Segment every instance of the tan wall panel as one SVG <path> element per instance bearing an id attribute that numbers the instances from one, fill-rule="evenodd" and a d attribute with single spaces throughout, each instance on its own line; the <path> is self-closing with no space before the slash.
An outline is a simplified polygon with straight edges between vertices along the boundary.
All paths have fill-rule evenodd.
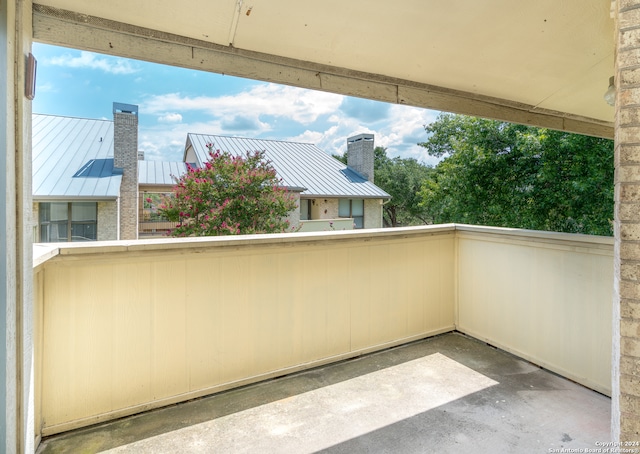
<path id="1" fill-rule="evenodd" d="M 205 394 L 233 386 L 453 329 L 453 261 L 454 233 L 452 229 L 435 235 L 424 234 L 388 239 L 374 233 L 343 232 L 351 236 L 319 236 L 313 240 L 297 240 L 236 247 L 221 247 L 225 240 L 200 248 L 157 250 L 158 242 L 150 243 L 153 250 L 103 252 L 86 255 L 62 255 L 43 264 L 44 286 L 42 391 L 41 396 L 45 435 Z M 67 246 L 84 252 L 84 246 Z"/>
<path id="2" fill-rule="evenodd" d="M 225 349 L 222 342 L 225 332 L 225 318 L 234 316 L 223 311 L 226 305 L 222 304 L 226 296 L 224 292 L 224 284 L 221 280 L 220 266 L 208 262 L 205 258 L 195 257 L 186 263 L 186 276 L 193 276 L 186 291 L 186 314 L 185 323 L 190 328 L 186 333 L 187 348 L 185 352 L 188 370 L 188 390 L 207 388 L 213 386 L 224 378 L 225 371 L 219 366 L 225 362 L 224 355 Z"/>
<path id="3" fill-rule="evenodd" d="M 44 275 L 42 267 L 35 267 L 33 276 L 34 280 L 33 292 L 34 332 L 33 340 L 34 352 L 34 368 L 35 372 L 34 389 L 34 430 L 36 438 L 42 437 L 42 402 L 41 398 L 42 394 L 43 358 L 43 331 L 44 309 Z"/>
<path id="4" fill-rule="evenodd" d="M 508 240 L 503 237 L 458 232 L 458 330 L 509 351 L 606 394 L 611 394 L 611 289 L 613 285 L 613 247 L 585 241 L 570 242 L 530 238 L 519 238 Z"/>
<path id="5" fill-rule="evenodd" d="M 606 241 L 565 235 L 558 239 L 552 235 L 478 228 L 458 227 L 441 230 L 428 228 L 293 235 L 289 240 L 244 241 L 221 239 L 193 248 L 170 239 L 130 248 L 75 245 L 64 246 L 67 252 L 41 265 L 34 280 L 40 341 L 36 341 L 36 361 L 40 364 L 36 385 L 36 411 L 42 415 L 44 435 L 186 399 L 453 329 L 455 322 L 459 330 L 517 354 L 604 393 L 610 392 L 610 382 L 612 247 Z"/>
<path id="6" fill-rule="evenodd" d="M 150 318 L 152 333 L 150 341 L 152 350 L 152 384 L 153 399 L 160 399 L 185 392 L 188 388 L 187 355 L 186 333 L 189 328 L 186 323 L 186 310 L 188 297 L 187 288 L 190 284 L 186 271 L 186 264 L 184 259 L 176 261 L 170 260 L 155 260 L 151 267 L 151 285 L 146 288 L 152 296 L 152 306 L 151 313 L 146 316 Z M 144 262 L 139 262 L 138 266 L 147 266 Z M 192 276 L 194 280 L 198 277 Z"/>
<path id="7" fill-rule="evenodd" d="M 114 351 L 111 357 L 112 363 L 112 386 L 119 391 L 113 394 L 111 410 L 127 405 L 141 404 L 152 399 L 153 394 L 151 389 L 148 385 L 152 372 L 152 347 L 149 341 L 153 333 L 150 317 L 152 310 L 152 294 L 148 292 L 148 286 L 142 283 L 149 283 L 151 278 L 151 266 L 140 266 L 135 263 L 113 263 L 108 266 L 113 272 L 114 299 L 105 304 L 112 307 L 114 322 L 111 343 L 106 349 Z"/>
<path id="8" fill-rule="evenodd" d="M 112 316 L 113 281 L 110 267 L 105 265 L 67 266 L 63 265 L 50 270 L 45 269 L 45 294 L 43 354 L 43 418 L 45 426 L 65 419 L 70 414 L 93 414 L 111 411 L 112 390 L 114 386 L 112 364 L 114 350 L 112 346 L 114 320 Z M 108 392 L 96 393 L 95 389 L 108 390 Z M 60 295 L 52 300 L 49 295 Z M 87 304 L 76 304 L 82 300 Z"/>

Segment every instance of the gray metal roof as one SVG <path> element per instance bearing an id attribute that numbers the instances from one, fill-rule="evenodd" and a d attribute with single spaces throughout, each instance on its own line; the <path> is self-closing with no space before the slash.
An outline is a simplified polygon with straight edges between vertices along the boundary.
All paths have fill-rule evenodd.
<path id="1" fill-rule="evenodd" d="M 32 168 L 33 196 L 35 200 L 52 199 L 112 199 L 118 197 L 122 175 L 113 165 L 113 122 L 106 120 L 96 120 L 38 114 L 32 114 L 32 143 L 33 155 Z"/>
<path id="2" fill-rule="evenodd" d="M 253 139 L 189 133 L 186 140 L 185 157 L 188 149 L 191 145 L 198 160 L 197 164 L 202 165 L 208 159 L 208 149 L 205 144 L 213 143 L 215 149 L 228 152 L 234 155 L 242 155 L 249 151 L 264 151 L 266 157 L 276 170 L 278 177 L 282 179 L 283 185 L 292 188 L 307 188 L 300 194 L 304 196 L 350 198 L 390 198 L 390 195 L 353 170 L 312 144 L 259 139 Z"/>
<path id="3" fill-rule="evenodd" d="M 176 183 L 173 177 L 179 177 L 187 171 L 186 163 L 180 161 L 176 162 L 162 161 L 138 161 L 138 181 L 139 185 L 172 185 Z"/>

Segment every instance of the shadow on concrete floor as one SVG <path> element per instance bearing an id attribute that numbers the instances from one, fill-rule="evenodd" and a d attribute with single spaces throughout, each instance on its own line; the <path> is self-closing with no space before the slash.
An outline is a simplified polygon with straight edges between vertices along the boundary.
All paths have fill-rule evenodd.
<path id="1" fill-rule="evenodd" d="M 204 398 L 44 439 L 38 450 L 39 454 L 116 452 L 131 453 L 359 453 L 492 452 L 544 453 L 559 449 L 597 448 L 596 443 L 610 441 L 610 399 L 513 356 L 458 333 L 449 333 L 358 358 L 239 388 Z"/>

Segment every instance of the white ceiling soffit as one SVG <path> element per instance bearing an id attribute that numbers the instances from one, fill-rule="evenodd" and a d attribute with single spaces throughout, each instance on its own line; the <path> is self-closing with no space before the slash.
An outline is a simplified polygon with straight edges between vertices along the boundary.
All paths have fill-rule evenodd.
<path id="1" fill-rule="evenodd" d="M 494 0 L 449 0 L 445 1 L 331 0 L 301 2 L 297 0 L 135 0 L 112 0 L 105 2 L 78 0 L 34 0 L 34 39 L 43 42 L 134 58 L 392 102 L 487 117 L 612 138 L 614 109 L 604 102 L 603 95 L 614 70 L 614 34 L 609 0 L 540 0 L 532 1 Z"/>

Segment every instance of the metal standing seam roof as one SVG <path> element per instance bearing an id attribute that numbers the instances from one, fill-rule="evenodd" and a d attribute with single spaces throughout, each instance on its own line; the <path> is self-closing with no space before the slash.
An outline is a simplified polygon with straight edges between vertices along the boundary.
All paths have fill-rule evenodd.
<path id="1" fill-rule="evenodd" d="M 197 164 L 201 165 L 207 160 L 209 149 L 205 146 L 209 143 L 214 143 L 214 149 L 228 152 L 234 155 L 243 155 L 251 151 L 264 151 L 267 159 L 271 162 L 284 186 L 292 188 L 306 188 L 300 195 L 317 197 L 358 198 L 380 198 L 387 199 L 391 196 L 369 181 L 365 177 L 329 155 L 313 144 L 260 139 L 254 139 L 189 133 L 187 137 L 186 152 L 191 144 L 198 160 Z"/>
<path id="2" fill-rule="evenodd" d="M 180 161 L 175 162 L 163 161 L 138 161 L 138 185 L 174 185 L 175 183 L 174 177 L 178 178 L 187 171 L 187 163 Z"/>
<path id="3" fill-rule="evenodd" d="M 33 194 L 34 200 L 81 199 L 109 200 L 119 197 L 122 174 L 114 170 L 113 153 L 113 121 L 88 119 L 39 114 L 32 114 L 32 174 Z"/>
<path id="4" fill-rule="evenodd" d="M 33 163 L 33 196 L 35 200 L 102 199 L 114 199 L 118 197 L 122 175 L 113 166 L 113 122 L 109 120 L 99 120 L 39 114 L 33 114 L 32 131 Z M 214 143 L 216 149 L 221 149 L 236 155 L 242 155 L 249 151 L 263 151 L 285 186 L 293 190 L 302 190 L 301 195 L 310 197 L 373 198 L 391 198 L 387 193 L 353 170 L 312 144 L 271 140 L 230 137 L 216 135 L 188 134 L 186 150 L 192 146 L 198 161 L 194 164 L 201 165 L 208 159 L 207 143 Z M 174 185 L 174 178 L 186 172 L 186 162 L 138 161 L 138 182 L 142 185 Z"/>

